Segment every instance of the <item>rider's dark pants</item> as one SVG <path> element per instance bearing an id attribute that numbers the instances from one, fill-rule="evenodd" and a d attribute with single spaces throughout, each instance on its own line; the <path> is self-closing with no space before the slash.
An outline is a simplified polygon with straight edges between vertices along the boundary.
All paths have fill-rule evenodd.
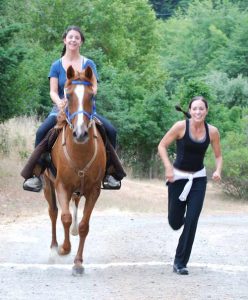
<path id="1" fill-rule="evenodd" d="M 110 121 L 105 118 L 102 116 L 98 114 L 96 114 L 96 117 L 102 122 L 105 129 L 110 142 L 114 148 L 115 150 L 116 146 L 116 140 L 117 132 L 115 128 L 110 122 Z"/>
<path id="2" fill-rule="evenodd" d="M 202 177 L 193 179 L 193 185 L 185 202 L 178 199 L 184 187 L 187 180 L 178 180 L 172 183 L 168 183 L 168 220 L 170 225 L 172 229 L 177 230 L 184 226 L 182 233 L 179 239 L 174 262 L 180 267 L 186 267 L 189 260 L 194 240 L 197 227 L 198 219 L 200 215 L 202 208 L 204 200 L 207 182 L 207 177 Z"/>
<path id="3" fill-rule="evenodd" d="M 57 121 L 57 116 L 55 115 L 49 115 L 40 126 L 36 132 L 35 147 L 42 141 L 48 131 L 53 127 L 54 127 Z M 96 114 L 97 118 L 102 122 L 105 129 L 110 142 L 115 149 L 116 147 L 116 140 L 117 132 L 115 128 L 107 119 L 102 116 L 98 114 Z"/>
<path id="4" fill-rule="evenodd" d="M 43 139 L 49 130 L 54 127 L 57 121 L 57 116 L 55 115 L 49 115 L 40 126 L 37 131 L 36 133 L 35 146 L 36 147 Z"/>

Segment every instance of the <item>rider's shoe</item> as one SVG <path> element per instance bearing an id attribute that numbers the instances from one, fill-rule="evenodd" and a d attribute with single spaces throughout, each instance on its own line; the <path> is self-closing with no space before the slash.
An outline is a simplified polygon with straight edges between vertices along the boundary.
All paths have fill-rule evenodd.
<path id="1" fill-rule="evenodd" d="M 104 179 L 103 183 L 103 187 L 106 189 L 120 189 L 121 186 L 121 182 L 117 180 L 111 175 L 107 175 Z"/>
<path id="2" fill-rule="evenodd" d="M 40 178 L 35 176 L 33 177 L 28 179 L 24 181 L 23 185 L 23 189 L 28 191 L 39 192 L 42 188 L 42 182 Z"/>
<path id="3" fill-rule="evenodd" d="M 107 180 L 108 184 L 112 187 L 118 187 L 120 184 L 120 182 L 115 179 L 112 175 L 109 175 L 107 178 Z"/>

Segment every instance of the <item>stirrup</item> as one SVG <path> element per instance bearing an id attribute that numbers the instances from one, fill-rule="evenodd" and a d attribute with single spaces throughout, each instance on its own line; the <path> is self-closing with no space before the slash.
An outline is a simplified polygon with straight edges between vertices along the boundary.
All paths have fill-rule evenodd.
<path id="1" fill-rule="evenodd" d="M 102 189 L 111 190 L 119 190 L 121 187 L 121 183 L 120 181 L 120 185 L 115 187 L 111 186 L 106 182 L 102 182 Z"/>
<path id="2" fill-rule="evenodd" d="M 120 183 L 116 186 L 113 186 L 109 184 L 108 180 L 106 180 L 106 178 L 107 176 L 103 179 L 102 184 L 102 189 L 115 190 L 119 190 L 121 187 L 121 181 L 117 181 Z"/>
<path id="3" fill-rule="evenodd" d="M 29 191 L 38 193 L 42 190 L 42 186 L 41 188 L 33 188 L 27 187 L 23 185 L 23 189 L 27 191 Z"/>
<path id="4" fill-rule="evenodd" d="M 29 184 L 29 181 L 33 180 L 35 178 L 33 177 L 31 178 L 30 178 L 24 181 L 23 185 L 23 189 L 27 191 L 38 192 L 40 192 L 42 188 L 43 187 L 42 182 L 40 178 L 36 177 L 37 181 L 38 182 Z"/>

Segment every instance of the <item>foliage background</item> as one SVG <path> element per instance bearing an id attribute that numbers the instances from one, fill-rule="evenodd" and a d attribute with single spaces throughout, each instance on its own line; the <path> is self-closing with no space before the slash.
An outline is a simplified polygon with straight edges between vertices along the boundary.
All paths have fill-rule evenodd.
<path id="1" fill-rule="evenodd" d="M 93 59 L 97 65 L 100 81 L 97 103 L 98 112 L 108 117 L 118 130 L 118 151 L 126 166 L 135 177 L 163 177 L 163 169 L 157 155 L 157 145 L 168 128 L 176 121 L 183 117 L 174 110 L 174 104 L 180 104 L 186 110 L 189 99 L 193 96 L 201 94 L 209 100 L 210 108 L 208 122 L 218 127 L 221 133 L 224 161 L 223 179 L 225 191 L 247 198 L 248 194 L 247 176 L 248 172 L 248 99 L 248 66 L 248 33 L 247 29 L 248 17 L 245 1 L 217 0 L 179 0 L 159 1 L 133 0 L 76 0 L 72 2 L 61 0 L 24 0 L 19 2 L 0 0 L 0 69 L 1 89 L 0 120 L 2 124 L 11 118 L 21 116 L 37 116 L 41 121 L 51 108 L 51 102 L 49 96 L 49 86 L 47 77 L 51 63 L 60 56 L 62 48 L 62 34 L 66 27 L 73 24 L 81 27 L 86 34 L 86 42 L 82 49 L 82 54 Z M 215 168 L 210 150 L 205 162 L 210 172 Z M 4 145 L 4 130 L 2 130 L 0 152 Z M 174 146 L 169 150 L 173 157 Z"/>

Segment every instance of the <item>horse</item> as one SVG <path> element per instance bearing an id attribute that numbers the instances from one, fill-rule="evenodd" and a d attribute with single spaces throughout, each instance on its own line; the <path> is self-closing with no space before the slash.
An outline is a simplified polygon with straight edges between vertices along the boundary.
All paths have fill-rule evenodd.
<path id="1" fill-rule="evenodd" d="M 89 222 L 93 209 L 101 191 L 101 184 L 105 174 L 106 162 L 106 152 L 103 139 L 97 128 L 94 116 L 95 108 L 93 92 L 93 88 L 96 83 L 96 78 L 90 66 L 81 72 L 76 72 L 71 65 L 67 70 L 67 79 L 65 85 L 65 94 L 68 101 L 66 115 L 67 124 L 63 128 L 56 141 L 51 152 L 52 161 L 57 171 L 56 178 L 48 168 L 44 174 L 44 194 L 48 203 L 48 207 L 51 224 L 52 234 L 51 249 L 55 249 L 61 255 L 69 254 L 71 250 L 70 233 L 70 227 L 73 222 L 73 234 L 79 234 L 79 241 L 77 253 L 74 259 L 74 264 L 72 270 L 72 274 L 76 276 L 82 275 L 84 270 L 83 265 L 83 253 L 85 241 L 89 231 Z M 64 240 L 62 245 L 58 246 L 56 231 L 56 225 L 58 213 L 57 199 L 61 209 L 61 219 L 64 230 Z M 83 195 L 85 200 L 82 218 L 78 226 L 76 221 L 78 204 Z M 70 200 L 73 199 L 75 203 L 73 216 L 70 211 Z"/>

